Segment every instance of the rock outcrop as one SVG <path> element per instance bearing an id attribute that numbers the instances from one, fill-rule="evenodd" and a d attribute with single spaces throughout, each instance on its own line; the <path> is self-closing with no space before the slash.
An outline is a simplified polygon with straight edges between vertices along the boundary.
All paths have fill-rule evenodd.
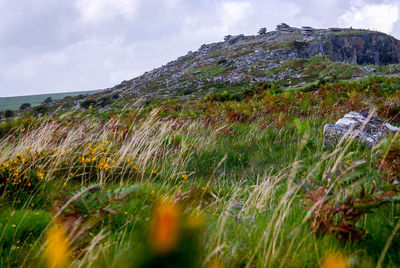
<path id="1" fill-rule="evenodd" d="M 368 145 L 373 146 L 377 144 L 383 138 L 385 134 L 392 132 L 400 131 L 400 129 L 371 115 L 367 113 L 353 111 L 343 117 L 334 124 L 329 124 L 324 126 L 324 146 L 327 147 L 333 146 L 337 144 L 339 140 L 346 136 L 347 137 L 353 137 L 359 141 Z"/>
<path id="2" fill-rule="evenodd" d="M 384 65 L 400 63 L 400 41 L 388 35 L 374 31 L 334 28 L 326 29 L 315 29 L 310 27 L 296 28 L 283 23 L 277 26 L 277 30 L 268 32 L 262 28 L 258 35 L 248 36 L 242 35 L 227 35 L 223 42 L 202 45 L 198 51 L 192 52 L 134 79 L 124 82 L 108 91 L 113 92 L 118 90 L 122 97 L 132 97 L 151 98 L 156 96 L 166 100 L 170 94 L 181 94 L 188 98 L 206 90 L 212 92 L 212 88 L 222 84 L 234 84 L 264 82 L 283 82 L 295 86 L 292 81 L 307 80 L 302 73 L 291 68 L 280 69 L 288 60 L 307 59 L 320 56 L 330 61 L 345 62 L 360 65 Z M 366 76 L 373 72 L 368 68 L 358 67 L 349 78 Z M 398 69 L 396 66 L 391 69 L 390 74 L 396 74 Z M 330 75 L 336 70 L 326 70 L 326 74 Z M 316 79 L 316 76 L 309 79 Z"/>

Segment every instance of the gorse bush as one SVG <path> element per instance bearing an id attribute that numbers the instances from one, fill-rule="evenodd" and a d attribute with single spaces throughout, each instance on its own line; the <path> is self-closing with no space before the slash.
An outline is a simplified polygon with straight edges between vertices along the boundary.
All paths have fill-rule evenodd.
<path id="1" fill-rule="evenodd" d="M 18 194 L 23 193 L 33 193 L 39 187 L 43 185 L 44 177 L 45 179 L 46 172 L 41 165 L 36 165 L 35 160 L 37 157 L 34 153 L 30 152 L 26 154 L 19 153 L 16 158 L 13 158 L 6 162 L 0 163 L 0 191 L 1 195 L 13 197 Z"/>

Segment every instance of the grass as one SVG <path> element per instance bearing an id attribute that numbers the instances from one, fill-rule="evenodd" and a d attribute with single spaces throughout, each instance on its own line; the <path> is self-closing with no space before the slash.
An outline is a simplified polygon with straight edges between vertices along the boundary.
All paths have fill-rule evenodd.
<path id="1" fill-rule="evenodd" d="M 145 107 L 134 106 L 121 110 L 101 113 L 93 109 L 82 112 L 75 111 L 39 118 L 26 113 L 25 118 L 1 123 L 0 163 L 16 167 L 12 174 L 2 171 L 0 216 L 1 266 L 45 266 L 55 261 L 86 267 L 201 267 L 290 267 L 317 267 L 327 261 L 351 263 L 355 267 L 399 267 L 399 248 L 400 238 L 397 229 L 400 213 L 398 202 L 399 190 L 390 181 L 398 176 L 396 151 L 399 146 L 398 137 L 389 137 L 372 149 L 344 139 L 336 148 L 323 148 L 323 125 L 333 122 L 348 111 L 375 108 L 379 116 L 399 124 L 397 114 L 399 79 L 371 77 L 360 81 L 331 82 L 324 81 L 307 88 L 289 91 L 270 84 L 262 84 L 210 95 L 206 99 L 184 103 L 166 102 Z M 352 210 L 363 211 L 355 226 L 362 236 L 345 238 L 343 231 L 330 231 L 340 225 L 341 215 L 337 214 L 326 230 L 312 228 L 318 222 L 317 213 L 329 213 L 330 204 L 340 207 L 350 197 L 357 198 L 364 187 L 368 197 L 355 202 Z M 312 205 L 309 197 L 322 187 L 324 196 Z M 48 246 L 55 242 L 68 245 L 54 252 Z M 16 178 L 11 187 L 7 180 L 10 176 Z M 377 163 L 387 163 L 385 170 Z M 33 171 L 24 175 L 23 170 Z"/>

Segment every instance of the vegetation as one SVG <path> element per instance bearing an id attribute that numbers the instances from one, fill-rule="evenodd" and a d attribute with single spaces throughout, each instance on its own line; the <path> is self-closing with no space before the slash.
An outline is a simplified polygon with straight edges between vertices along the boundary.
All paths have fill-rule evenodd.
<path id="1" fill-rule="evenodd" d="M 23 103 L 22 105 L 21 103 L 20 110 L 25 110 L 29 108 L 31 108 L 31 104 L 29 103 Z"/>
<path id="2" fill-rule="evenodd" d="M 0 96 L 0 111 L 11 110 L 16 110 L 20 109 L 20 106 L 25 103 L 30 103 L 33 107 L 36 106 L 41 105 L 44 100 L 49 97 L 50 97 L 54 100 L 60 100 L 68 96 L 77 96 L 81 94 L 85 94 L 85 95 L 98 92 L 99 91 L 86 91 L 84 92 L 62 93 L 49 94 L 41 95 L 26 96 L 12 97 L 7 97 L 1 98 Z"/>
<path id="3" fill-rule="evenodd" d="M 273 83 L 262 83 L 252 86 L 226 87 L 199 100 L 185 103 L 171 100 L 160 103 L 149 103 L 145 106 L 135 105 L 119 110 L 100 112 L 93 107 L 83 111 L 58 112 L 48 116 L 37 117 L 34 113 L 26 113 L 22 118 L 0 122 L 0 244 L 0 266 L 101 267 L 188 267 L 400 267 L 400 206 L 399 165 L 400 137 L 396 134 L 385 139 L 377 146 L 370 148 L 346 139 L 333 148 L 323 148 L 323 124 L 333 122 L 351 110 L 376 111 L 377 116 L 400 124 L 400 78 L 371 77 L 361 80 L 337 81 L 328 77 L 316 81 L 309 86 L 289 89 Z"/>

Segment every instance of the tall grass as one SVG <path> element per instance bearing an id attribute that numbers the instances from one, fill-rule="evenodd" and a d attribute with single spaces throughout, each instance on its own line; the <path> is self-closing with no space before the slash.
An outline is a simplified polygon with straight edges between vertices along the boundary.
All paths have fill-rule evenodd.
<path id="1" fill-rule="evenodd" d="M 199 245 L 201 249 L 198 266 L 209 267 L 217 261 L 228 267 L 318 267 L 329 254 L 340 253 L 357 267 L 373 267 L 379 263 L 394 267 L 399 264 L 395 250 L 399 242 L 397 219 L 400 209 L 395 203 L 381 206 L 371 214 L 363 215 L 357 226 L 374 231 L 359 241 L 343 241 L 333 233 L 317 233 L 309 227 L 317 206 L 307 208 L 305 193 L 318 186 L 327 186 L 325 198 L 339 204 L 349 197 L 359 194 L 362 185 L 369 190 L 375 184 L 381 187 L 387 186 L 375 164 L 390 144 L 384 142 L 375 148 L 360 147 L 351 140 L 342 140 L 336 148 L 326 149 L 322 148 L 321 120 L 303 128 L 292 125 L 278 129 L 272 125 L 260 130 L 258 122 L 233 125 L 223 121 L 213 128 L 199 119 L 190 120 L 160 119 L 156 110 L 147 116 L 131 118 L 129 124 L 124 117 L 114 117 L 105 123 L 93 117 L 82 118 L 79 124 L 67 124 L 57 120 L 50 120 L 34 130 L 2 139 L 0 143 L 0 162 L 7 162 L 20 156 L 33 155 L 31 162 L 23 165 L 41 166 L 45 174 L 44 184 L 31 193 L 21 206 L 14 204 L 21 199 L 20 193 L 3 192 L 2 212 L 9 221 L 1 220 L 0 234 L 9 236 L 15 228 L 14 239 L 2 240 L 8 256 L 2 254 L 2 265 L 33 265 L 44 262 L 41 258 L 45 253 L 46 224 L 52 225 L 46 211 L 53 211 L 53 220 L 70 209 L 70 205 L 90 191 L 89 186 L 96 185 L 101 193 L 128 186 L 139 185 L 141 189 L 126 199 L 107 196 L 109 214 L 81 233 L 77 232 L 81 237 L 69 237 L 75 257 L 71 265 L 78 267 L 109 267 L 136 266 L 146 253 L 153 206 L 161 200 L 168 199 L 180 205 L 184 216 L 197 212 L 206 218 Z M 25 221 L 13 221 L 14 212 L 31 215 L 34 210 L 40 211 L 41 226 L 32 231 L 32 240 L 25 242 L 18 230 L 29 230 Z M 95 216 L 69 212 L 80 225 Z M 14 248 L 19 240 L 25 254 L 17 254 Z M 382 230 L 376 229 L 376 221 L 382 226 Z M 54 202 L 62 202 L 58 207 L 54 209 Z M 31 217 L 29 221 L 33 226 L 37 225 Z M 229 132 L 220 131 L 231 128 Z"/>

